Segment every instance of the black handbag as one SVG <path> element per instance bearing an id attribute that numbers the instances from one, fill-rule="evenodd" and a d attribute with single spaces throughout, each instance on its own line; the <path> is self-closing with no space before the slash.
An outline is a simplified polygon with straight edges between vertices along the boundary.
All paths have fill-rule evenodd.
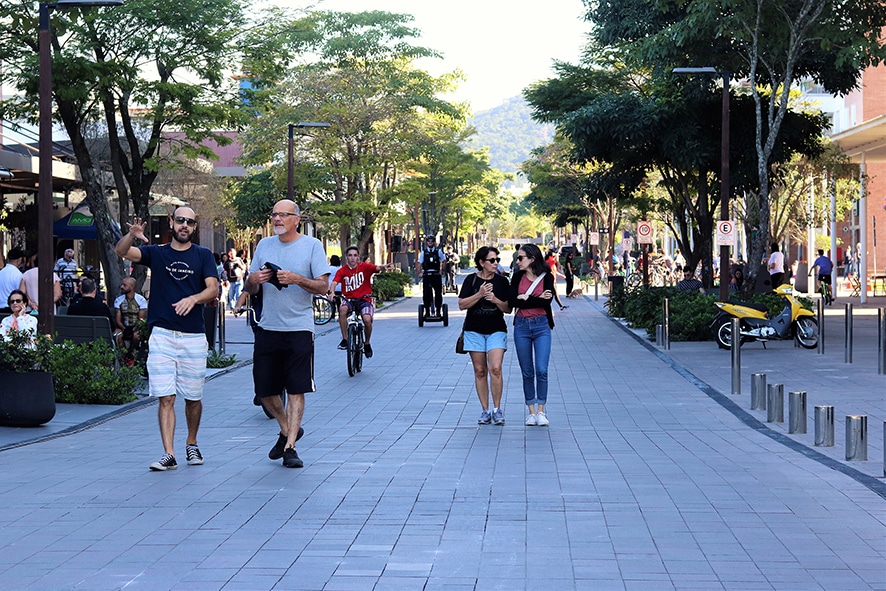
<path id="1" fill-rule="evenodd" d="M 455 349 L 456 354 L 465 354 L 467 353 L 464 348 L 464 330 L 462 330 L 456 342 Z"/>

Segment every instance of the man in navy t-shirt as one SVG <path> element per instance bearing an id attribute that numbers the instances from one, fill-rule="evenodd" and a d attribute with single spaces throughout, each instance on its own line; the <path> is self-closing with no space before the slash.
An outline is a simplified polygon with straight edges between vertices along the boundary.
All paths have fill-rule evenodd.
<path id="1" fill-rule="evenodd" d="M 134 224 L 127 224 L 129 231 L 116 245 L 115 250 L 119 256 L 150 267 L 152 285 L 147 322 L 152 329 L 147 364 L 150 394 L 160 399 L 158 413 L 164 456 L 149 466 L 151 470 L 164 471 L 177 468 L 173 444 L 175 425 L 174 401 L 179 393 L 185 398 L 185 411 L 188 428 L 186 444 L 187 461 L 190 466 L 204 463 L 197 444 L 197 433 L 202 413 L 202 395 L 205 376 L 207 348 L 203 317 L 203 304 L 216 298 L 218 293 L 218 273 L 211 250 L 191 243 L 197 224 L 195 212 L 190 207 L 178 207 L 170 220 L 173 238 L 169 244 L 133 247 L 134 238 L 148 242 L 144 232 L 147 223 L 136 218 Z"/>

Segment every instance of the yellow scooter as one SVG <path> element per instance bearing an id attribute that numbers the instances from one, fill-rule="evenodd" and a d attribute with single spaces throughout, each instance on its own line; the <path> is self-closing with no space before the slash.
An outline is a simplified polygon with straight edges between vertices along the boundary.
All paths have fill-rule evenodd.
<path id="1" fill-rule="evenodd" d="M 795 337 L 800 346 L 807 349 L 813 349 L 817 347 L 819 336 L 818 325 L 813 313 L 805 308 L 794 296 L 792 286 L 788 284 L 783 284 L 774 291 L 786 300 L 786 306 L 779 315 L 769 318 L 765 305 L 750 303 L 714 302 L 720 311 L 711 325 L 719 347 L 725 349 L 731 348 L 732 338 L 732 318 L 740 318 L 740 343 L 759 341 L 765 346 L 766 342 L 772 340 L 787 340 Z"/>

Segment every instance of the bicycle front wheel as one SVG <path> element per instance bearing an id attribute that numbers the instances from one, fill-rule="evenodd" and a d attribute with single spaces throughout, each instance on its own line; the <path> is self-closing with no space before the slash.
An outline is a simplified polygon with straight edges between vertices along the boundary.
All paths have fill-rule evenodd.
<path id="1" fill-rule="evenodd" d="M 313 297 L 313 307 L 314 325 L 322 325 L 327 323 L 332 319 L 333 313 L 332 304 L 327 299 L 320 297 Z"/>
<path id="2" fill-rule="evenodd" d="M 356 355 L 359 343 L 358 342 L 357 328 L 352 324 L 348 326 L 347 339 L 347 367 L 349 376 L 353 377 L 359 370 L 357 365 L 358 361 Z"/>

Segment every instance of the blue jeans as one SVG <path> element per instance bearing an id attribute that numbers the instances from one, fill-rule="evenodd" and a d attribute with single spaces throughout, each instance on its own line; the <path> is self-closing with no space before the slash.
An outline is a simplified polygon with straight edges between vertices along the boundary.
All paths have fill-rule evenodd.
<path id="1" fill-rule="evenodd" d="M 229 284 L 228 300 L 229 304 L 229 309 L 234 309 L 236 305 L 238 299 L 241 292 L 242 281 L 230 281 Z"/>
<path id="2" fill-rule="evenodd" d="M 525 401 L 527 405 L 546 404 L 548 389 L 548 368 L 551 349 L 551 330 L 546 316 L 531 318 L 516 317 L 514 327 L 514 340 L 516 352 L 521 369 Z"/>

